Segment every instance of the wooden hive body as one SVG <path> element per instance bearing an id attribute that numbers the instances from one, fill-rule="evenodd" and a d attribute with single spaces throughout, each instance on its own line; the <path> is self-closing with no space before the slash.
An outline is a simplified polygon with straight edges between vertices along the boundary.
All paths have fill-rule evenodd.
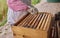
<path id="1" fill-rule="evenodd" d="M 48 38 L 50 37 L 51 26 L 50 22 L 51 24 L 52 15 L 48 13 L 40 13 L 38 14 L 33 14 L 35 15 L 30 14 L 23 20 L 16 26 L 12 26 L 12 29 L 14 34 L 16 38 Z M 21 36 L 22 37 L 20 37 L 20 36 Z"/>

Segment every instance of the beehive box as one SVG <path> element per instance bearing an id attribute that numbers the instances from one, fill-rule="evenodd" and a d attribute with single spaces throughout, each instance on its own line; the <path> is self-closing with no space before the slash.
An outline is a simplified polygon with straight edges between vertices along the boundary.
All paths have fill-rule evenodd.
<path id="1" fill-rule="evenodd" d="M 51 25 L 52 15 L 48 13 L 47 13 L 43 12 L 45 13 L 33 14 L 34 15 L 30 14 L 23 20 L 16 26 L 12 26 L 12 28 L 14 35 L 15 38 L 50 38 Z"/>

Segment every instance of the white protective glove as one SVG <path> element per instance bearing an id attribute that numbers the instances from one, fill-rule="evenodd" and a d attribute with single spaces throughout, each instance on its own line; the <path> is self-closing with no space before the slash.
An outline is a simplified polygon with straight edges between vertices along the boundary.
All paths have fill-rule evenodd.
<path id="1" fill-rule="evenodd" d="M 30 13 L 33 14 L 38 13 L 38 12 L 37 8 L 29 6 L 27 6 L 31 9 L 26 10 Z"/>

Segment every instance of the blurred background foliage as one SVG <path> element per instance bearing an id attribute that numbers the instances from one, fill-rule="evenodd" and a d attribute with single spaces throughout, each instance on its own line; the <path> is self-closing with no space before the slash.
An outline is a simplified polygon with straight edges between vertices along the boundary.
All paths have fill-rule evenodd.
<path id="1" fill-rule="evenodd" d="M 32 5 L 35 5 L 39 3 L 41 1 L 39 0 L 31 0 Z"/>
<path id="2" fill-rule="evenodd" d="M 6 0 L 0 0 L 0 26 L 3 26 L 7 21 L 7 8 L 8 10 L 7 6 L 6 2 L 7 4 Z M 31 0 L 32 5 L 35 5 L 41 1 L 39 0 Z"/>
<path id="3" fill-rule="evenodd" d="M 0 0 L 0 26 L 4 25 L 6 23 L 7 19 L 7 10 L 8 8 L 7 7 L 6 0 Z"/>
<path id="4" fill-rule="evenodd" d="M 60 3 L 60 0 L 47 0 L 47 2 L 54 3 Z"/>

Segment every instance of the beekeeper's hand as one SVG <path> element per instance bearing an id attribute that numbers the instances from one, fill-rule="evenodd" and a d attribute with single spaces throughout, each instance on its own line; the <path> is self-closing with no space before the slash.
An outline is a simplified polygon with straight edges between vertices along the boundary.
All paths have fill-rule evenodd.
<path id="1" fill-rule="evenodd" d="M 26 10 L 30 13 L 33 14 L 38 13 L 38 12 L 37 8 L 33 7 L 28 7 L 31 9 Z"/>

